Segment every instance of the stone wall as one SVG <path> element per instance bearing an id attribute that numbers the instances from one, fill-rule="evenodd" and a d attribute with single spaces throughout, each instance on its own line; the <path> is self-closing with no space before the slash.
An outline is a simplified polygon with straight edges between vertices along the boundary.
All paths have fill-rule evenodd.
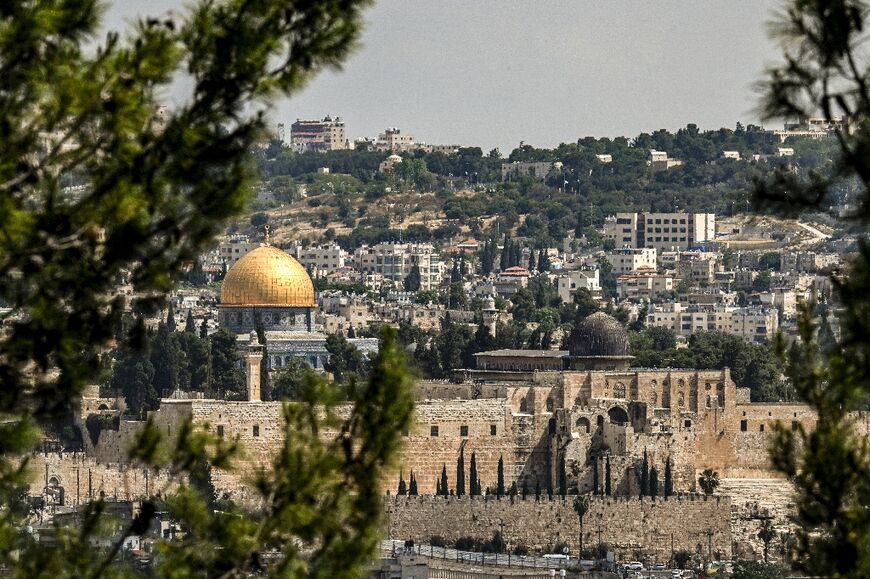
<path id="1" fill-rule="evenodd" d="M 573 495 L 568 497 L 536 500 L 532 497 L 497 500 L 493 497 L 389 497 L 385 502 L 386 530 L 389 537 L 395 539 L 413 539 L 418 542 L 426 542 L 435 535 L 451 540 L 466 536 L 488 539 L 503 526 L 505 540 L 512 545 L 523 544 L 533 550 L 544 550 L 560 542 L 567 542 L 574 553 L 578 550 L 580 529 L 577 516 L 573 509 Z M 610 546 L 622 560 L 648 556 L 659 561 L 668 561 L 672 544 L 675 550 L 684 549 L 707 556 L 709 536 L 714 556 L 730 557 L 732 543 L 730 528 L 731 504 L 729 498 L 683 495 L 667 499 L 592 497 L 589 510 L 584 519 L 584 547 L 594 546 L 600 540 Z"/>

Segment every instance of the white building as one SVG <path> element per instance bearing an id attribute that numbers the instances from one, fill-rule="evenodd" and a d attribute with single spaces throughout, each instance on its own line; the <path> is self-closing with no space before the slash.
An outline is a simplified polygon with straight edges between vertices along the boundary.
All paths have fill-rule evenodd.
<path id="1" fill-rule="evenodd" d="M 642 248 L 634 249 L 630 247 L 623 248 L 614 250 L 607 255 L 607 259 L 611 266 L 614 274 L 626 274 L 642 268 L 647 268 L 656 269 L 656 248 Z"/>
<path id="2" fill-rule="evenodd" d="M 399 129 L 394 127 L 385 129 L 384 133 L 379 134 L 378 138 L 375 142 L 375 148 L 379 150 L 389 151 L 395 153 L 413 150 L 416 146 L 416 141 L 414 135 L 404 133 Z"/>
<path id="3" fill-rule="evenodd" d="M 559 173 L 562 169 L 563 165 L 560 161 L 552 162 L 548 161 L 540 162 L 515 162 L 509 163 L 503 163 L 501 166 L 501 177 L 503 181 L 520 178 L 526 176 L 534 178 L 540 181 L 544 181 L 551 173 Z"/>
<path id="4" fill-rule="evenodd" d="M 354 254 L 354 268 L 366 274 L 377 274 L 382 275 L 385 282 L 392 282 L 394 286 L 400 286 L 415 265 L 419 267 L 421 282 L 420 287 L 423 291 L 437 288 L 441 281 L 443 272 L 443 265 L 439 256 L 435 251 L 432 245 L 427 243 L 413 244 L 391 243 L 383 243 L 372 246 L 364 246 L 357 249 Z"/>
<path id="5" fill-rule="evenodd" d="M 303 248 L 299 246 L 292 247 L 288 252 L 292 255 L 316 277 L 322 277 L 340 270 L 345 267 L 348 256 L 347 252 L 336 244 L 330 244 L 326 245 L 320 245 Z"/>
<path id="6" fill-rule="evenodd" d="M 669 274 L 659 274 L 653 269 L 641 269 L 634 272 L 617 277 L 617 296 L 621 299 L 626 299 L 634 301 L 644 300 L 652 300 L 662 295 L 672 292 L 674 288 L 674 277 Z"/>
<path id="7" fill-rule="evenodd" d="M 692 333 L 702 331 L 719 331 L 742 337 L 746 342 L 761 343 L 771 340 L 779 329 L 778 311 L 774 308 L 754 307 L 740 307 L 717 305 L 711 307 L 697 306 L 686 306 L 678 302 L 653 306 L 647 317 L 647 326 L 670 328 L 677 336 L 688 338 Z"/>
<path id="8" fill-rule="evenodd" d="M 630 247 L 634 248 L 653 247 L 661 251 L 685 250 L 703 243 L 715 240 L 715 214 L 709 213 L 619 213 L 605 219 L 604 234 L 606 239 L 612 239 L 617 247 Z"/>
<path id="9" fill-rule="evenodd" d="M 260 243 L 251 241 L 247 235 L 239 234 L 235 234 L 224 237 L 219 244 L 218 251 L 221 262 L 225 263 L 228 268 L 235 264 L 238 260 L 252 250 L 260 246 Z"/>
<path id="10" fill-rule="evenodd" d="M 650 150 L 650 156 L 648 164 L 652 172 L 666 171 L 672 168 L 682 165 L 682 161 L 677 159 L 668 157 L 667 152 L 654 150 Z"/>
<path id="11" fill-rule="evenodd" d="M 347 145 L 345 130 L 345 125 L 341 118 L 333 118 L 328 116 L 320 120 L 303 120 L 297 119 L 291 126 L 290 141 L 291 148 L 297 151 L 324 151 L 346 149 Z"/>
<path id="12" fill-rule="evenodd" d="M 600 271 L 597 269 L 586 269 L 580 270 L 568 271 L 558 276 L 557 281 L 558 292 L 560 300 L 564 303 L 570 303 L 573 299 L 575 293 L 582 288 L 586 289 L 595 294 L 600 293 Z"/>

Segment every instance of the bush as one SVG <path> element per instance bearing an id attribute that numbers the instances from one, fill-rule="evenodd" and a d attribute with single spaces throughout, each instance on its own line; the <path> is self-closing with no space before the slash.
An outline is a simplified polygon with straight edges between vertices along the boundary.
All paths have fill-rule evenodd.
<path id="1" fill-rule="evenodd" d="M 448 542 L 441 536 L 436 535 L 430 537 L 429 543 L 434 547 L 439 547 L 444 548 L 448 547 Z"/>

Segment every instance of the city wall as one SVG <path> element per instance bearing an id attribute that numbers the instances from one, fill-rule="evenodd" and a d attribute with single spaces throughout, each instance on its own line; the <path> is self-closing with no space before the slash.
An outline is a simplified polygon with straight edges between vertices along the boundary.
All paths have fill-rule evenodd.
<path id="1" fill-rule="evenodd" d="M 392 539 L 412 539 L 418 542 L 428 542 L 433 535 L 452 541 L 465 535 L 488 540 L 503 527 L 504 538 L 511 545 L 522 544 L 533 550 L 544 550 L 562 542 L 566 542 L 573 553 L 578 552 L 580 527 L 573 505 L 574 497 L 569 495 L 564 499 L 560 497 L 535 499 L 529 495 L 525 500 L 489 497 L 389 497 L 384 501 L 386 533 Z M 662 562 L 670 558 L 672 545 L 675 550 L 686 550 L 706 556 L 711 549 L 714 556 L 730 556 L 732 545 L 730 526 L 731 504 L 727 497 L 706 497 L 692 494 L 676 496 L 667 499 L 599 497 L 591 497 L 589 510 L 584 518 L 583 540 L 585 548 L 593 546 L 600 541 L 609 545 L 621 559 L 632 559 L 648 556 Z"/>

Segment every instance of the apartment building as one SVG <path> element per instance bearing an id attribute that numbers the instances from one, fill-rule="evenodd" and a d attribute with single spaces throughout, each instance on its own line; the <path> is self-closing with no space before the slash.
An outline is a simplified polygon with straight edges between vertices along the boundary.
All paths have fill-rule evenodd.
<path id="1" fill-rule="evenodd" d="M 692 305 L 685 305 L 679 302 L 675 302 L 652 306 L 646 321 L 648 326 L 669 328 L 679 337 L 688 338 L 693 332 L 708 331 L 719 331 L 738 336 L 750 343 L 763 343 L 773 339 L 779 328 L 778 312 L 775 308 L 755 307 L 740 307 L 721 305 L 710 306 Z"/>
<path id="2" fill-rule="evenodd" d="M 604 234 L 606 239 L 612 239 L 617 247 L 627 247 L 638 248 L 653 247 L 660 251 L 685 250 L 703 243 L 715 240 L 715 214 L 709 213 L 620 213 L 605 219 Z"/>
<path id="3" fill-rule="evenodd" d="M 594 294 L 598 294 L 601 290 L 600 283 L 600 269 L 582 269 L 565 272 L 557 277 L 557 285 L 559 298 L 564 303 L 569 303 L 573 301 L 574 294 L 581 288 L 587 289 Z"/>
<path id="4" fill-rule="evenodd" d="M 443 265 L 439 256 L 435 251 L 432 245 L 427 243 L 414 244 L 396 243 L 384 243 L 371 246 L 364 246 L 357 249 L 354 253 L 354 268 L 366 274 L 377 274 L 382 275 L 385 282 L 391 282 L 395 286 L 400 286 L 415 265 L 419 267 L 421 280 L 421 290 L 436 289 L 440 284 L 443 273 Z"/>
<path id="5" fill-rule="evenodd" d="M 642 268 L 650 268 L 654 271 L 657 267 L 656 258 L 656 248 L 640 248 L 624 247 L 619 249 L 614 250 L 607 255 L 607 259 L 611 266 L 614 274 L 626 274 Z"/>
<path id="6" fill-rule="evenodd" d="M 314 277 L 323 277 L 338 271 L 345 267 L 348 257 L 348 253 L 336 244 L 321 245 L 312 246 L 304 248 L 298 245 L 293 246 L 287 251 L 292 255 L 307 269 L 311 272 Z"/>
<path id="7" fill-rule="evenodd" d="M 414 135 L 402 132 L 400 129 L 394 127 L 385 129 L 383 133 L 379 134 L 374 146 L 376 149 L 396 153 L 412 150 L 416 147 L 416 141 Z"/>
<path id="8" fill-rule="evenodd" d="M 682 160 L 668 157 L 667 152 L 654 150 L 650 150 L 650 156 L 648 162 L 648 164 L 652 172 L 666 171 L 683 164 Z"/>
<path id="9" fill-rule="evenodd" d="M 290 138 L 290 145 L 292 149 L 302 152 L 307 151 L 320 151 L 339 150 L 347 148 L 347 142 L 344 123 L 340 117 L 333 118 L 328 116 L 320 120 L 302 120 L 298 119 L 291 125 Z"/>
<path id="10" fill-rule="evenodd" d="M 669 274 L 659 274 L 653 269 L 642 269 L 631 273 L 622 275 L 617 278 L 617 296 L 621 299 L 626 299 L 634 301 L 647 300 L 653 300 L 663 295 L 670 294 L 674 289 L 674 277 Z"/>
<path id="11" fill-rule="evenodd" d="M 251 241 L 247 235 L 239 234 L 235 234 L 224 237 L 219 243 L 218 252 L 221 262 L 225 263 L 228 268 L 235 264 L 238 260 L 252 250 L 260 246 L 260 243 Z"/>

